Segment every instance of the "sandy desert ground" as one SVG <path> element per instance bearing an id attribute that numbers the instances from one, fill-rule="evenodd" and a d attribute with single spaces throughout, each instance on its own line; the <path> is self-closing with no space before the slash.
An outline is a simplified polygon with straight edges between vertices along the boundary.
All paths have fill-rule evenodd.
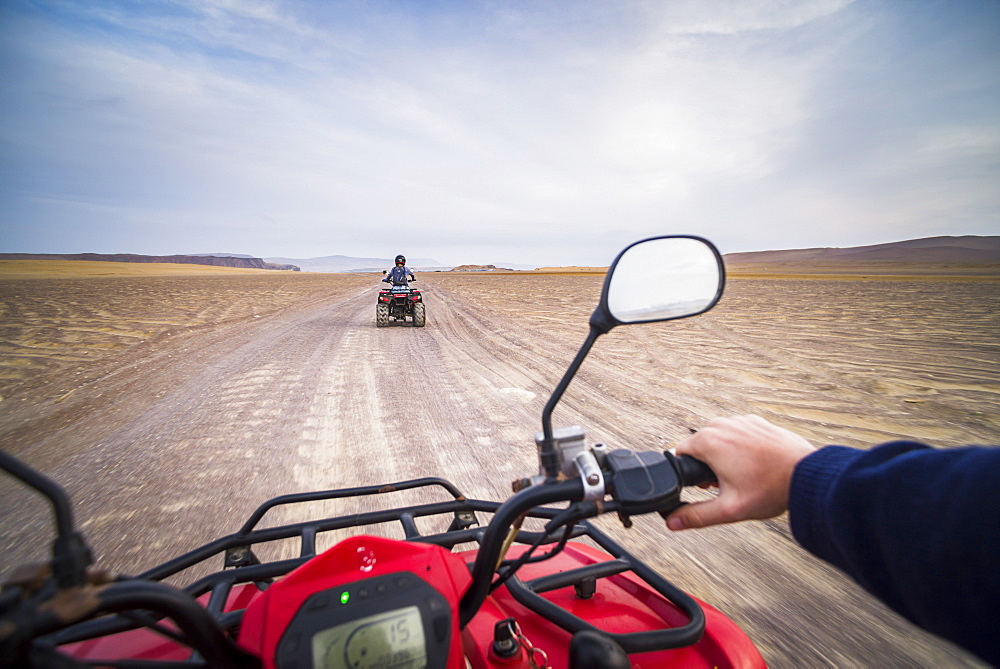
<path id="1" fill-rule="evenodd" d="M 451 479 L 469 496 L 504 499 L 511 480 L 536 471 L 533 436 L 545 401 L 586 334 L 586 321 L 600 291 L 601 275 L 422 274 L 429 319 L 426 328 L 374 326 L 375 275 L 173 270 L 154 276 L 0 268 L 0 444 L 68 487 L 77 518 L 104 567 L 133 573 L 238 527 L 256 505 L 275 494 L 437 475 Z M 894 438 L 915 438 L 943 447 L 1000 440 L 1000 281 L 973 277 L 768 277 L 731 279 L 717 309 L 696 319 L 617 329 L 598 342 L 554 416 L 556 425 L 580 423 L 593 441 L 634 448 L 664 449 L 716 415 L 756 412 L 821 444 L 864 446 Z M 746 629 L 772 666 L 977 666 L 975 659 L 913 627 L 874 601 L 846 578 L 796 548 L 784 519 L 670 535 L 658 518 L 641 519 L 627 532 L 609 518 L 599 523 L 678 585 L 727 613 Z M 17 562 L 44 557 L 51 534 L 48 510 L 37 496 L 5 480 L 0 485 L 0 551 L 4 573 Z M 376 504 L 368 499 L 355 503 L 329 503 L 307 512 L 344 512 Z M 278 515 L 274 521 L 295 519 L 300 510 Z"/>

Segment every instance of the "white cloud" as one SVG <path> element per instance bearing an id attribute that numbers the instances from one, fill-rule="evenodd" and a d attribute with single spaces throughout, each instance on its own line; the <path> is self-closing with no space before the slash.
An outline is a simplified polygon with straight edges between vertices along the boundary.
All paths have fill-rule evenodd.
<path id="1" fill-rule="evenodd" d="M 700 0 L 680 0 L 680 1 L 652 4 L 662 32 L 672 35 L 735 35 L 751 31 L 785 31 L 801 27 L 813 21 L 831 16 L 852 4 L 855 0 L 724 0 L 720 2 L 704 2 Z"/>

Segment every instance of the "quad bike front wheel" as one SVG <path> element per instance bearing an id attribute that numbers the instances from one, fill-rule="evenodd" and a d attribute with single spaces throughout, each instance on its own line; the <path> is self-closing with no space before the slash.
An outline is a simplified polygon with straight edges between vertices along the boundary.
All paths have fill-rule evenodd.
<path id="1" fill-rule="evenodd" d="M 388 304 L 382 303 L 378 303 L 376 306 L 376 327 L 386 327 L 389 323 L 389 308 Z"/>
<path id="2" fill-rule="evenodd" d="M 413 311 L 412 315 L 414 327 L 425 327 L 426 319 L 425 304 L 417 302 L 413 306 Z"/>

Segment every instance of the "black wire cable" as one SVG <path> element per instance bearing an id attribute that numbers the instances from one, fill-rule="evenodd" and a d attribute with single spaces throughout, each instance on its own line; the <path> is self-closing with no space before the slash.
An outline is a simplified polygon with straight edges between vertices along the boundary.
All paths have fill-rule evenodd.
<path id="1" fill-rule="evenodd" d="M 616 502 L 592 501 L 573 503 L 547 523 L 541 536 L 517 560 L 501 562 L 501 568 L 506 567 L 491 584 L 489 589 L 491 593 L 506 582 L 513 574 L 525 564 L 539 562 L 550 559 L 561 552 L 565 547 L 578 521 L 594 517 L 607 512 L 615 511 L 619 508 Z M 549 537 L 561 527 L 565 527 L 565 531 L 558 544 L 553 550 L 541 556 L 533 557 L 532 553 Z"/>
<path id="2" fill-rule="evenodd" d="M 561 552 L 565 547 L 577 522 L 581 520 L 599 514 L 599 508 L 592 502 L 573 504 L 548 522 L 543 532 L 529 548 L 517 560 L 501 562 L 501 567 L 503 571 L 491 584 L 489 589 L 491 593 L 504 584 L 519 569 L 526 563 L 535 563 L 552 558 Z M 555 548 L 544 555 L 533 557 L 533 552 L 546 540 L 562 527 L 564 531 Z"/>
<path id="3" fill-rule="evenodd" d="M 564 549 L 575 523 L 571 521 L 558 544 L 552 551 L 540 556 L 532 557 L 532 554 L 552 532 L 546 531 L 537 539 L 533 545 L 514 561 L 505 561 L 506 567 L 491 584 L 490 589 L 491 593 L 504 584 L 519 569 L 525 564 L 538 562 L 552 558 Z"/>

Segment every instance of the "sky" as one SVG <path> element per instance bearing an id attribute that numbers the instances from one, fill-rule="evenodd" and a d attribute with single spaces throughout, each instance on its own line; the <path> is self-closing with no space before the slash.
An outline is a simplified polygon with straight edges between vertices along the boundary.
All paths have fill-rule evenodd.
<path id="1" fill-rule="evenodd" d="M 432 258 L 444 264 L 606 265 L 631 240 L 659 234 L 697 234 L 713 240 L 723 253 L 792 248 L 857 246 L 941 235 L 1000 235 L 1000 2 L 996 0 L 895 0 L 206 0 L 146 1 L 0 0 L 0 252 L 177 254 L 219 252 L 307 259 L 330 255 Z"/>

